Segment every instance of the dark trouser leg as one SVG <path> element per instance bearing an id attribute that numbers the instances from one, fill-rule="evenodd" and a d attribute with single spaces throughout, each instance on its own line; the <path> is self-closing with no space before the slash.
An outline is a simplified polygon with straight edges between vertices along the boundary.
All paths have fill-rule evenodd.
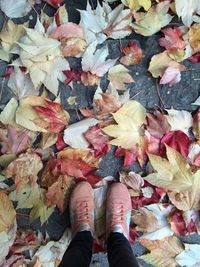
<path id="1" fill-rule="evenodd" d="M 64 255 L 62 261 L 59 266 L 60 267 L 89 267 L 92 255 L 92 249 L 93 239 L 92 235 L 90 231 L 84 231 L 82 232 L 78 232 L 71 242 Z"/>
<path id="2" fill-rule="evenodd" d="M 139 264 L 138 264 L 135 256 L 134 255 L 129 242 L 123 234 L 119 233 L 110 233 L 109 237 L 108 238 L 107 251 L 108 249 L 108 259 L 110 266 L 111 267 L 139 267 Z"/>

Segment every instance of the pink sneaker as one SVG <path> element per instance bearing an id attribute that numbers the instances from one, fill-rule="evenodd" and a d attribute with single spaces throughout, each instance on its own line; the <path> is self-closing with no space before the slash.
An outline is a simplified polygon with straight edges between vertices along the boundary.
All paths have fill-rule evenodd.
<path id="1" fill-rule="evenodd" d="M 88 182 L 81 182 L 76 185 L 76 186 L 73 191 L 70 200 L 70 216 L 72 228 L 72 235 L 74 236 L 77 232 L 84 231 L 91 231 L 92 235 L 94 232 L 94 197 L 93 190 L 91 186 Z"/>
<path id="2" fill-rule="evenodd" d="M 132 205 L 131 202 L 131 198 L 127 188 L 124 184 L 120 183 L 113 183 L 108 191 L 107 196 L 107 215 L 106 213 L 107 237 L 110 232 L 118 232 L 122 233 L 127 237 L 125 238 L 129 239 L 129 231 L 131 216 Z"/>

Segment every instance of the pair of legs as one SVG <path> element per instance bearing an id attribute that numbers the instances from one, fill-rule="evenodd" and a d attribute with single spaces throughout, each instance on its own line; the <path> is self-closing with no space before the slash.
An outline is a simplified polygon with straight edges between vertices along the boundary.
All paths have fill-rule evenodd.
<path id="1" fill-rule="evenodd" d="M 113 183 L 110 188 L 107 195 L 106 231 L 108 237 L 107 240 L 107 244 L 108 260 L 111 267 L 137 267 L 139 266 L 133 253 L 130 244 L 128 240 L 129 236 L 129 228 L 131 212 L 131 201 L 129 193 L 125 185 L 118 183 Z M 92 255 L 92 251 L 94 227 L 94 202 L 93 191 L 88 182 L 80 182 L 75 188 L 72 194 L 70 202 L 70 212 L 72 227 L 73 238 L 67 250 L 64 255 L 59 267 L 89 267 Z"/>

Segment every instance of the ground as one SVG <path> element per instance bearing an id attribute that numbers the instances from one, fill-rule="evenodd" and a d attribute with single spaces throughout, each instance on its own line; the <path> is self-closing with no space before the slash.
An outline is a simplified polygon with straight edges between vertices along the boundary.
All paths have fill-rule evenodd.
<path id="1" fill-rule="evenodd" d="M 190 111 L 195 110 L 195 106 L 191 105 L 197 98 L 200 94 L 200 74 L 199 70 L 200 64 L 194 64 L 187 61 L 183 63 L 188 67 L 186 71 L 182 72 L 182 78 L 180 83 L 171 87 L 169 86 L 160 86 L 157 89 L 156 81 L 147 71 L 148 65 L 151 57 L 162 50 L 158 45 L 157 40 L 159 36 L 158 34 L 148 38 L 133 34 L 124 40 L 109 40 L 107 44 L 109 48 L 110 58 L 117 58 L 120 53 L 119 48 L 120 44 L 126 43 L 128 39 L 137 40 L 140 44 L 145 56 L 144 60 L 140 64 L 129 68 L 135 82 L 129 86 L 132 97 L 150 110 L 159 107 L 169 108 L 182 109 Z M 70 96 L 77 96 L 78 103 L 80 108 L 92 106 L 92 99 L 96 88 L 89 88 L 79 84 L 75 84 L 73 91 L 69 87 L 63 84 L 60 84 L 61 99 L 65 108 L 70 109 L 71 119 L 71 123 L 78 120 L 77 114 L 77 110 L 71 108 L 67 103 L 66 99 Z M 68 211 L 61 215 L 60 215 L 59 211 L 55 211 L 46 224 L 41 229 L 39 222 L 33 222 L 32 228 L 39 229 L 43 232 L 47 231 L 51 238 L 56 240 L 60 238 L 68 222 Z M 101 163 L 99 174 L 103 177 L 110 175 L 117 177 L 119 168 L 121 168 L 123 160 L 120 158 L 113 157 L 113 150 L 107 155 L 105 156 Z M 79 14 L 77 9 L 85 9 L 86 5 L 86 0 L 65 0 L 69 15 L 69 20 L 73 22 L 79 22 Z M 1 88 L 0 108 L 4 106 L 11 97 L 11 94 L 8 87 L 4 84 L 3 78 L 0 78 Z M 107 267 L 108 265 L 105 255 L 101 254 L 96 254 L 93 258 L 92 266 L 98 266 Z M 137 255 L 143 254 L 145 250 L 136 242 L 133 246 L 134 253 Z M 18 223 L 23 227 L 29 226 L 27 218 L 18 216 Z M 184 238 L 185 241 L 194 242 L 200 244 L 200 237 L 195 235 L 188 238 Z M 5 70 L 7 65 L 7 64 L 1 61 L 0 64 L 0 77 Z M 34 10 L 32 13 L 33 16 L 32 21 L 29 15 L 24 20 L 30 20 L 30 22 L 35 20 L 37 14 Z M 0 13 L 0 27 L 2 27 L 5 19 L 3 13 Z M 54 10 L 47 5 L 44 10 L 52 15 Z M 71 67 L 79 68 L 79 64 L 75 63 L 71 58 L 70 63 Z M 102 89 L 106 89 L 107 84 L 104 78 L 101 85 Z M 43 5 L 39 5 L 37 9 L 39 11 Z M 136 165 L 132 169 L 136 169 L 140 168 Z M 146 264 L 142 263 L 143 266 L 151 266 Z M 94 0 L 92 5 L 95 5 Z"/>

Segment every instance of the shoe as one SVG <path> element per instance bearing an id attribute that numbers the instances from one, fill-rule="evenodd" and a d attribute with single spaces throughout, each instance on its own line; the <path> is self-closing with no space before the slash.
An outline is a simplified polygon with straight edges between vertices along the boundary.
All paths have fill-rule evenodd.
<path id="1" fill-rule="evenodd" d="M 73 191 L 70 200 L 70 216 L 72 228 L 72 235 L 75 236 L 77 232 L 84 231 L 91 231 L 92 235 L 94 232 L 94 195 L 93 190 L 91 186 L 88 182 L 81 182 L 76 185 L 76 186 Z"/>
<path id="2" fill-rule="evenodd" d="M 107 196 L 107 201 L 106 206 L 107 204 L 106 223 L 106 230 L 107 236 L 108 236 L 110 232 L 116 232 L 123 233 L 126 238 L 129 239 L 129 230 L 131 218 L 131 212 L 132 208 L 131 199 L 129 192 L 127 188 L 124 184 L 120 183 L 113 183 L 108 191 Z"/>

